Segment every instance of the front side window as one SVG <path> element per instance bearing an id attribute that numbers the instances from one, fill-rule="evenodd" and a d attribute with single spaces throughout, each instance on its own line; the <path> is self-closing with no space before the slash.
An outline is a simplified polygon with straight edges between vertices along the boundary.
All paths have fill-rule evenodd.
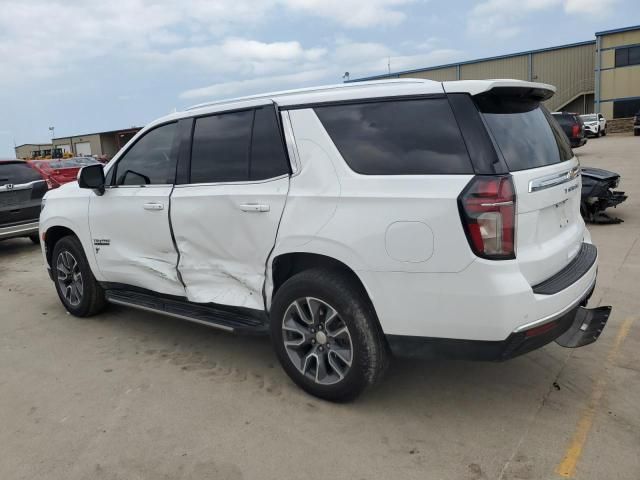
<path id="1" fill-rule="evenodd" d="M 351 169 L 358 173 L 370 175 L 416 175 L 439 174 L 466 174 L 473 173 L 472 165 L 459 129 L 446 98 L 387 101 L 316 107 L 315 112 L 344 159 Z"/>
<path id="2" fill-rule="evenodd" d="M 177 129 L 177 122 L 161 126 L 149 131 L 143 136 L 124 154 L 115 167 L 115 185 L 138 185 L 171 184 L 175 183 L 176 159 L 172 153 L 172 149 Z"/>

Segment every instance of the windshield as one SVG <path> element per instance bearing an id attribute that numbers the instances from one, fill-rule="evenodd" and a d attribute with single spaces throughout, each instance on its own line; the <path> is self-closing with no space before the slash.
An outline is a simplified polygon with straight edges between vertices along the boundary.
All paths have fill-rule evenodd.
<path id="1" fill-rule="evenodd" d="M 595 115 L 581 115 L 582 120 L 586 122 L 590 122 L 597 121 L 597 116 Z"/>

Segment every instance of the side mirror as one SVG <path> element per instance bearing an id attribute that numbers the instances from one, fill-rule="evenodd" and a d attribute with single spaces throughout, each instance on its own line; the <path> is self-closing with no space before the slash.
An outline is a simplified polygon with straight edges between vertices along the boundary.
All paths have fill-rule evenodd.
<path id="1" fill-rule="evenodd" d="M 85 188 L 92 189 L 98 195 L 103 195 L 105 191 L 105 179 L 103 167 L 100 163 L 99 164 L 91 165 L 81 168 L 78 174 L 78 183 L 81 188 Z"/>

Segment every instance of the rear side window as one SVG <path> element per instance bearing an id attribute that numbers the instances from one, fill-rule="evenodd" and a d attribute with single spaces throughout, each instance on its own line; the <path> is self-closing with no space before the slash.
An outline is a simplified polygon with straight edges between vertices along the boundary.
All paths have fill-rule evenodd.
<path id="1" fill-rule="evenodd" d="M 270 106 L 256 109 L 238 112 L 224 113 L 196 119 L 193 137 L 191 164 L 191 183 L 213 183 L 269 179 L 289 173 L 288 162 L 278 124 L 275 109 Z"/>
<path id="2" fill-rule="evenodd" d="M 117 163 L 115 172 L 117 185 L 137 185 L 170 184 L 175 183 L 176 159 L 172 152 L 173 144 L 176 133 L 177 123 L 171 123 L 156 128 L 147 132 L 131 147 Z"/>
<path id="3" fill-rule="evenodd" d="M 15 184 L 13 185 L 28 183 L 35 181 L 42 180 L 42 178 L 38 172 L 25 163 L 19 162 L 13 163 L 0 163 L 0 186 L 11 184 Z"/>
<path id="4" fill-rule="evenodd" d="M 541 167 L 558 163 L 572 158 L 572 152 L 563 132 L 547 111 L 538 102 L 526 102 L 518 103 L 513 101 L 497 102 L 493 99 L 479 99 L 478 104 L 485 120 L 510 171 L 517 171 Z M 564 122 L 564 118 L 558 118 L 559 122 Z"/>
<path id="5" fill-rule="evenodd" d="M 191 183 L 207 183 L 240 181 L 248 179 L 249 169 L 249 150 L 253 111 L 242 111 L 209 116 L 196 119 L 193 137 L 191 165 Z"/>
<path id="6" fill-rule="evenodd" d="M 464 142 L 448 102 L 445 98 L 431 98 L 316 107 L 315 112 L 344 159 L 351 169 L 358 173 L 372 175 L 471 174 L 473 170 Z"/>
<path id="7" fill-rule="evenodd" d="M 250 169 L 250 180 L 261 180 L 276 177 L 284 174 L 289 173 L 289 166 L 278 124 L 275 109 L 273 108 L 263 108 L 255 110 L 255 115 L 252 138 Z"/>

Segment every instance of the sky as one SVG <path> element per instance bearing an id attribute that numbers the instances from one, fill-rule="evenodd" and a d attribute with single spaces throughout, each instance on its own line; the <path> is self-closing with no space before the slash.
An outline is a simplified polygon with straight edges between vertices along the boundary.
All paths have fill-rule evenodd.
<path id="1" fill-rule="evenodd" d="M 211 100 L 284 89 L 342 82 L 342 75 L 348 71 L 352 79 L 387 72 L 389 61 L 392 72 L 595 39 L 594 32 L 640 24 L 640 1 L 636 0 L 307 0 L 97 0 L 0 0 L 0 158 L 14 158 L 14 145 L 51 141 L 51 125 L 57 137 L 139 126 L 170 112 Z"/>

